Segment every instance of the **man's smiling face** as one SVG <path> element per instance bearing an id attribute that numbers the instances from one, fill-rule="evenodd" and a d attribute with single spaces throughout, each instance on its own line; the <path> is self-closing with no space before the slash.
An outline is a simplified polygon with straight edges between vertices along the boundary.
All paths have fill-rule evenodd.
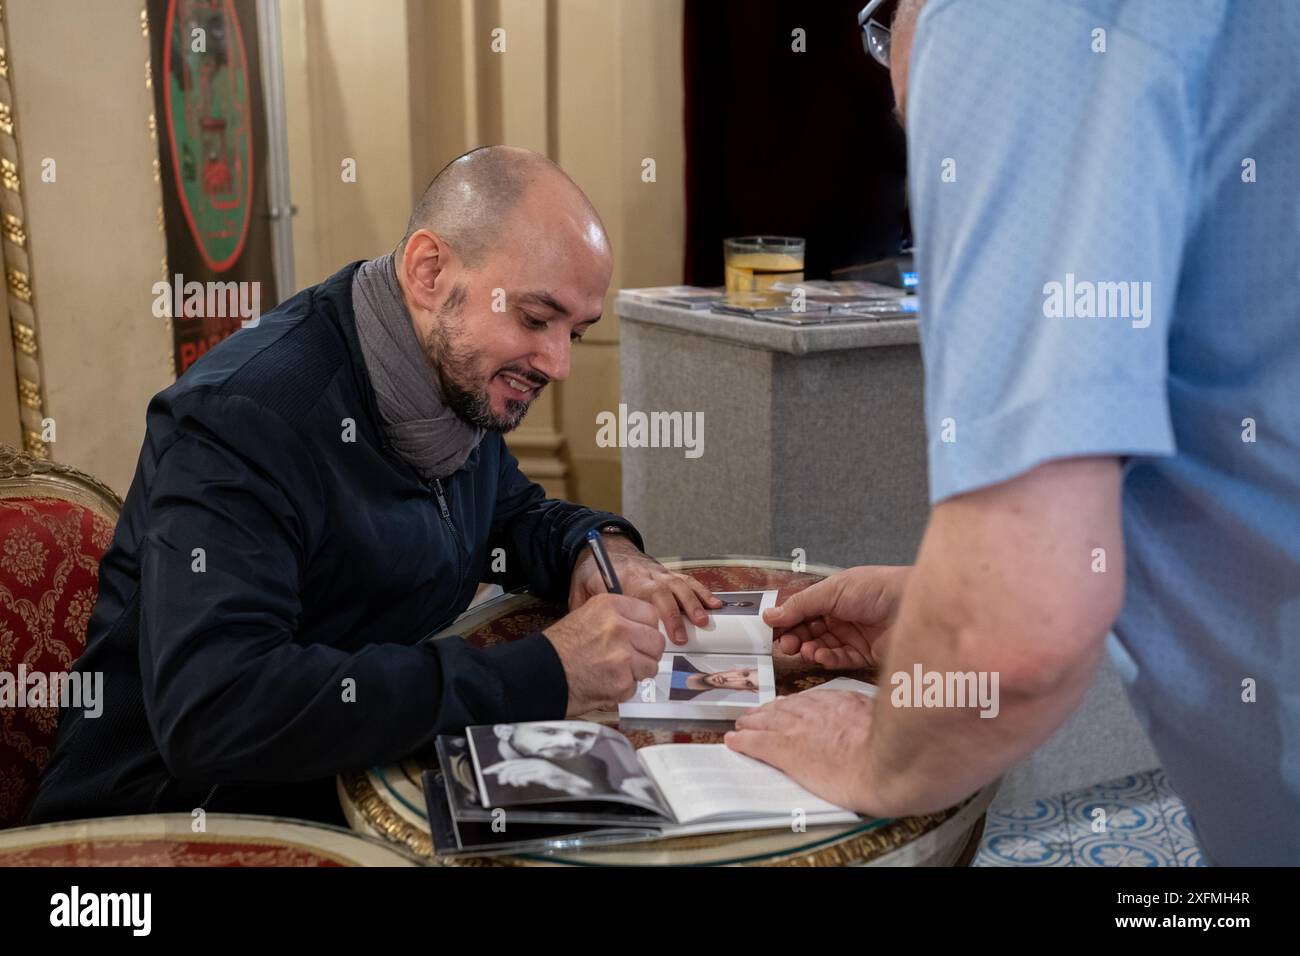
<path id="1" fill-rule="evenodd" d="M 449 290 L 431 323 L 417 331 L 437 374 L 448 406 L 466 421 L 487 429 L 506 432 L 518 425 L 545 385 L 568 378 L 573 345 L 600 317 L 613 265 L 605 233 L 597 220 L 550 194 L 545 186 L 535 185 L 515 210 L 501 245 L 472 270 L 452 263 L 441 278 Z"/>

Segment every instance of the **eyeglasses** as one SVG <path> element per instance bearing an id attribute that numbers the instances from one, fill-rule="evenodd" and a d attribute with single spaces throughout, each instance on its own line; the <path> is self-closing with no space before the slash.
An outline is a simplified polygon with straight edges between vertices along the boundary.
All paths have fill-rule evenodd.
<path id="1" fill-rule="evenodd" d="M 887 69 L 890 69 L 890 44 L 891 38 L 890 29 L 872 16 L 887 0 L 870 0 L 858 14 L 857 19 L 863 33 L 862 41 L 865 51 L 878 63 Z"/>

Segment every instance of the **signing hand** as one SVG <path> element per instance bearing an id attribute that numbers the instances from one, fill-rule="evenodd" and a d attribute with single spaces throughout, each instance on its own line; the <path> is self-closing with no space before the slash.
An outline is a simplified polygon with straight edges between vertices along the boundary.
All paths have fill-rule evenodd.
<path id="1" fill-rule="evenodd" d="M 841 571 L 795 594 L 781 605 L 764 612 L 764 621 L 773 627 L 777 646 L 783 654 L 799 654 L 806 660 L 829 669 L 852 669 L 878 666 L 883 660 L 885 646 L 895 624 L 910 566 L 863 566 Z"/>
<path id="2" fill-rule="evenodd" d="M 736 729 L 724 735 L 727 747 L 780 769 L 812 793 L 838 805 L 871 816 L 885 815 L 867 771 L 868 743 L 872 726 L 874 699 L 853 691 L 825 691 L 803 693 L 781 698 L 753 710 L 736 720 Z"/>
<path id="3" fill-rule="evenodd" d="M 686 614 L 696 626 L 707 626 L 709 618 L 705 609 L 722 607 L 722 601 L 714 597 L 707 587 L 688 575 L 668 570 L 657 561 L 641 552 L 628 538 L 618 535 L 609 535 L 603 539 L 624 594 L 651 603 L 659 613 L 670 640 L 676 644 L 685 644 L 687 637 L 684 620 Z M 575 610 L 593 596 L 605 593 L 605 588 L 594 559 L 589 549 L 585 549 L 574 568 L 569 596 L 570 611 Z"/>
<path id="4" fill-rule="evenodd" d="M 656 675 L 665 645 L 664 637 L 657 628 L 659 613 L 655 606 L 625 595 L 600 594 L 548 627 L 543 633 L 552 643 L 563 667 L 568 687 L 567 716 L 574 717 L 593 709 L 614 707 L 633 696 L 639 681 Z"/>

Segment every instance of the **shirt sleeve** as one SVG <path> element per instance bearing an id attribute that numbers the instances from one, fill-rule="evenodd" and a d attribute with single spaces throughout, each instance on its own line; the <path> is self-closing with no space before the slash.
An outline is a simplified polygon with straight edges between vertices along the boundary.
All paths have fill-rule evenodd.
<path id="1" fill-rule="evenodd" d="M 429 748 L 437 736 L 471 724 L 561 717 L 567 703 L 567 683 L 556 653 L 541 633 L 496 648 L 474 649 L 458 637 L 435 642 L 374 644 L 352 651 L 302 640 L 297 632 L 303 611 L 299 585 L 329 515 L 309 454 L 289 425 L 244 398 L 208 396 L 179 416 L 179 437 L 161 452 L 150 488 L 141 558 L 140 665 L 146 716 L 162 757 L 175 777 L 214 783 L 293 782 L 394 761 Z"/>
<path id="2" fill-rule="evenodd" d="M 1195 211 L 1190 186 L 1195 165 L 1192 83 L 1174 51 L 1151 46 L 1140 29 L 1099 14 L 1115 5 L 1060 3 L 1018 5 L 1010 23 L 997 4 L 975 0 L 933 0 L 922 13 L 911 54 L 908 101 L 909 175 L 917 247 L 931 503 L 1007 480 L 1051 459 L 1096 455 L 1170 455 L 1175 447 L 1167 400 L 1167 350 L 1186 234 Z"/>

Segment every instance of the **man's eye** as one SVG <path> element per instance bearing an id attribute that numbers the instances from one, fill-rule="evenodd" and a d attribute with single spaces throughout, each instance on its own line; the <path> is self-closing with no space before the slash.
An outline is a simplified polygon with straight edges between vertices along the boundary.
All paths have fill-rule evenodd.
<path id="1" fill-rule="evenodd" d="M 575 333 L 571 333 L 571 342 L 580 342 L 583 337 L 581 333 L 573 332 Z"/>
<path id="2" fill-rule="evenodd" d="M 523 322 L 527 328 L 534 330 L 541 330 L 547 328 L 547 321 L 539 320 L 523 312 L 522 316 Z"/>

